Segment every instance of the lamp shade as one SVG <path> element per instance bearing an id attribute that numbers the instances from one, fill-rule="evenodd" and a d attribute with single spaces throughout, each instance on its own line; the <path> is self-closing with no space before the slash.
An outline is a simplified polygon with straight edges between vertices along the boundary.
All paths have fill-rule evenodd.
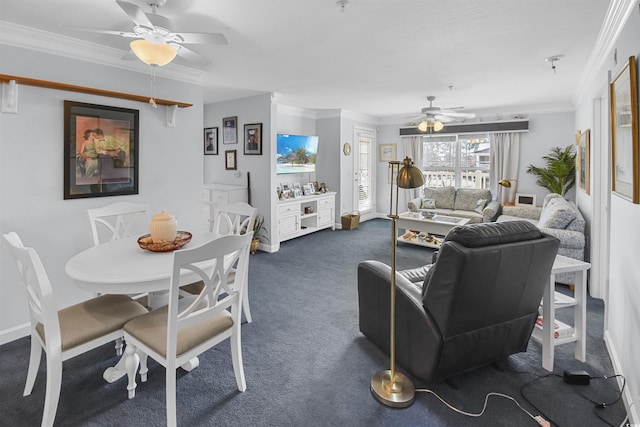
<path id="1" fill-rule="evenodd" d="M 397 176 L 397 183 L 398 187 L 407 189 L 421 187 L 424 183 L 424 176 L 421 170 L 413 165 L 412 161 L 409 157 L 405 157 L 403 161 L 403 165 L 400 169 Z"/>
<path id="2" fill-rule="evenodd" d="M 143 62 L 150 65 L 162 66 L 168 64 L 176 57 L 177 51 L 177 47 L 162 43 L 152 43 L 144 39 L 131 41 L 130 46 L 135 55 Z"/>
<path id="3" fill-rule="evenodd" d="M 433 124 L 434 131 L 438 132 L 442 130 L 444 128 L 444 124 L 441 122 L 437 120 L 435 120 Z"/>
<path id="4" fill-rule="evenodd" d="M 499 181 L 498 184 L 506 188 L 511 188 L 512 186 L 512 182 L 516 182 L 516 180 L 504 179 L 503 179 Z"/>

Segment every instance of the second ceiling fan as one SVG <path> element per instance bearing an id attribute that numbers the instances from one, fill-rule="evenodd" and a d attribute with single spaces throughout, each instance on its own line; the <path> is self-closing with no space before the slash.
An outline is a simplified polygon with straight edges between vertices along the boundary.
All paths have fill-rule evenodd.
<path id="1" fill-rule="evenodd" d="M 446 123 L 463 121 L 467 119 L 471 119 L 477 116 L 473 113 L 466 113 L 455 111 L 458 109 L 441 109 L 443 108 L 433 106 L 433 101 L 435 100 L 435 96 L 427 96 L 427 100 L 429 101 L 429 106 L 422 108 L 421 113 L 422 113 L 418 118 L 417 128 L 424 133 L 430 129 L 436 132 L 441 131 Z"/>

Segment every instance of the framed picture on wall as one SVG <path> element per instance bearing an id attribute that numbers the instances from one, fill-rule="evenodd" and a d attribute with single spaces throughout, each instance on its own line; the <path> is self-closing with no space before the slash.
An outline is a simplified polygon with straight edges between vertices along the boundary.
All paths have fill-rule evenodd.
<path id="1" fill-rule="evenodd" d="M 639 154 L 638 143 L 638 115 L 637 80 L 635 56 L 631 56 L 627 62 L 612 81 L 610 85 L 610 106 L 611 128 L 612 158 L 612 192 L 617 195 L 636 204 L 640 203 L 638 158 Z"/>
<path id="2" fill-rule="evenodd" d="M 235 144 L 238 142 L 237 129 L 237 116 L 231 117 L 223 118 L 223 144 Z"/>
<path id="3" fill-rule="evenodd" d="M 204 128 L 204 155 L 218 155 L 218 127 L 213 127 L 209 128 Z"/>
<path id="4" fill-rule="evenodd" d="M 258 123 L 254 124 L 244 124 L 244 155 L 262 155 L 262 123 Z"/>
<path id="5" fill-rule="evenodd" d="M 578 131 L 576 135 L 577 152 L 576 159 L 576 168 L 578 184 L 579 188 L 583 190 L 588 194 L 590 193 L 590 130 L 588 129 L 584 132 Z"/>
<path id="6" fill-rule="evenodd" d="M 379 147 L 379 162 L 387 162 L 396 160 L 397 155 L 396 154 L 396 144 L 380 144 Z"/>
<path id="7" fill-rule="evenodd" d="M 225 169 L 228 170 L 236 170 L 237 168 L 237 150 L 226 150 L 225 153 Z"/>
<path id="8" fill-rule="evenodd" d="M 138 177 L 139 111 L 137 110 L 69 101 L 64 101 L 64 199 L 72 199 L 134 194 L 138 194 Z"/>

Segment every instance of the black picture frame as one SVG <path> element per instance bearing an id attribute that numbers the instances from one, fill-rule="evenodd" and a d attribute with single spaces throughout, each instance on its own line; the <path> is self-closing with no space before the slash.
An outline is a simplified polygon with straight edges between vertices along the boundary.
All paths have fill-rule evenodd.
<path id="1" fill-rule="evenodd" d="M 237 125 L 238 120 L 236 115 L 232 117 L 227 117 L 222 119 L 223 129 L 223 144 L 238 144 Z"/>
<path id="2" fill-rule="evenodd" d="M 121 108 L 64 100 L 64 199 L 88 198 L 121 195 L 138 194 L 139 136 L 139 110 Z"/>
<path id="3" fill-rule="evenodd" d="M 204 138 L 203 143 L 204 155 L 218 155 L 218 127 L 211 127 L 209 128 L 204 128 Z"/>
<path id="4" fill-rule="evenodd" d="M 244 155 L 262 155 L 262 123 L 257 123 L 253 124 L 244 124 Z"/>
<path id="5" fill-rule="evenodd" d="M 225 153 L 225 169 L 228 170 L 236 170 L 237 168 L 237 150 L 226 150 Z"/>

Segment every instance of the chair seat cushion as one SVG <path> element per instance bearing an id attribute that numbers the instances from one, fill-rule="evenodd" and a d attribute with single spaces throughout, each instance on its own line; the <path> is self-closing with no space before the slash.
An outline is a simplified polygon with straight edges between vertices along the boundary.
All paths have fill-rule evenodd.
<path id="1" fill-rule="evenodd" d="M 131 320 L 148 312 L 142 305 L 125 295 L 104 295 L 66 308 L 58 312 L 61 335 L 62 352 L 123 328 L 124 324 Z M 39 323 L 35 327 L 42 340 L 45 341 L 43 324 Z"/>
<path id="2" fill-rule="evenodd" d="M 132 320 L 124 326 L 124 330 L 129 334 L 165 358 L 167 357 L 166 350 L 168 306 L 164 306 Z M 179 356 L 202 343 L 232 327 L 234 323 L 230 313 L 224 309 L 221 313 L 203 322 L 196 325 L 179 331 L 177 337 L 177 346 L 176 355 Z"/>

